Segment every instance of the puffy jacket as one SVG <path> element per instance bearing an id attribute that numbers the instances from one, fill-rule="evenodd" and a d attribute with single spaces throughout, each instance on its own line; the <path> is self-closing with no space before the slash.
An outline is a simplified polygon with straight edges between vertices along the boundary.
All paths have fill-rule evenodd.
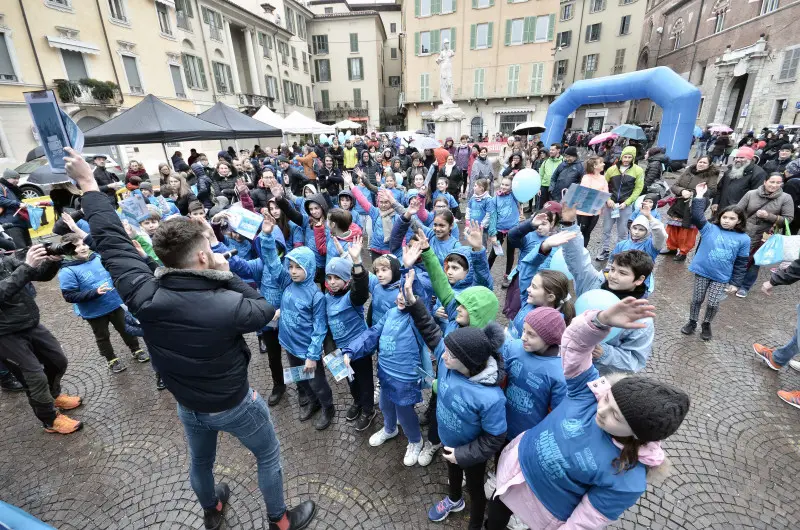
<path id="1" fill-rule="evenodd" d="M 103 194 L 90 191 L 84 194 L 82 204 L 96 247 L 115 283 L 117 290 L 130 311 L 140 322 L 153 364 L 177 402 L 194 411 L 208 413 L 225 411 L 241 403 L 250 388 L 247 372 L 251 354 L 242 334 L 261 330 L 274 317 L 274 308 L 258 293 L 233 274 L 226 271 L 158 268 L 154 275 L 132 245 L 116 213 Z"/>
<path id="2" fill-rule="evenodd" d="M 762 185 L 767 175 L 763 168 L 751 161 L 749 165 L 745 168 L 743 176 L 737 179 L 730 179 L 730 169 L 726 172 L 718 182 L 716 195 L 713 200 L 713 204 L 717 205 L 719 211 L 731 205 L 737 204 L 748 191 L 756 189 Z"/>
<path id="3" fill-rule="evenodd" d="M 627 206 L 633 204 L 642 192 L 644 188 L 644 170 L 633 161 L 630 167 L 622 174 L 621 161 L 619 161 L 606 170 L 605 177 L 609 184 L 609 190 L 612 200 L 617 203 L 623 203 Z M 635 148 L 629 146 L 623 149 L 622 156 L 631 155 L 635 156 Z"/>
<path id="4" fill-rule="evenodd" d="M 488 159 L 482 159 L 478 156 L 473 163 L 471 172 L 469 178 L 467 193 L 468 198 L 472 196 L 475 182 L 480 178 L 485 178 L 489 180 L 490 189 L 488 190 L 490 194 L 494 194 L 494 178 L 491 164 Z"/>
<path id="5" fill-rule="evenodd" d="M 122 301 L 117 291 L 113 290 L 100 295 L 96 290 L 102 285 L 106 283 L 109 287 L 113 286 L 111 276 L 101 263 L 100 256 L 94 252 L 87 260 L 67 260 L 63 261 L 58 277 L 63 297 L 68 302 L 75 304 L 76 313 L 84 319 L 90 319 L 97 318 L 110 313 L 122 305 Z"/>
<path id="6" fill-rule="evenodd" d="M 780 189 L 772 194 L 768 194 L 762 185 L 755 190 L 751 190 L 744 195 L 737 205 L 745 214 L 747 218 L 747 225 L 746 232 L 751 239 L 752 244 L 759 243 L 762 239 L 762 235 L 772 229 L 777 224 L 777 233 L 783 233 L 785 220 L 791 223 L 794 215 L 794 206 L 791 196 Z M 765 210 L 768 215 L 763 219 L 757 216 L 758 210 Z"/>
<path id="7" fill-rule="evenodd" d="M 787 165 L 792 161 L 791 157 L 784 159 L 776 158 L 767 162 L 763 167 L 768 176 L 769 175 L 775 173 L 779 173 L 783 176 Z"/>
<path id="8" fill-rule="evenodd" d="M 647 160 L 647 167 L 645 172 L 644 189 L 647 190 L 654 183 L 661 179 L 663 171 L 663 166 L 667 160 L 666 154 L 659 153 L 652 156 L 649 156 Z"/>
<path id="9" fill-rule="evenodd" d="M 467 172 L 470 157 L 472 149 L 470 145 L 459 145 L 455 147 L 455 151 L 454 155 L 456 164 L 463 172 Z"/>
<path id="10" fill-rule="evenodd" d="M 27 330 L 38 325 L 40 317 L 39 310 L 34 298 L 35 291 L 29 282 L 36 281 L 46 282 L 55 277 L 58 272 L 60 263 L 47 261 L 38 267 L 32 268 L 19 259 L 15 253 L 4 257 L 0 261 L 0 336 Z"/>
<path id="11" fill-rule="evenodd" d="M 570 164 L 566 160 L 557 167 L 552 176 L 550 184 L 550 196 L 555 200 L 560 201 L 562 196 L 562 191 L 567 189 L 573 184 L 577 183 L 579 184 L 585 172 L 584 164 L 577 160 Z"/>

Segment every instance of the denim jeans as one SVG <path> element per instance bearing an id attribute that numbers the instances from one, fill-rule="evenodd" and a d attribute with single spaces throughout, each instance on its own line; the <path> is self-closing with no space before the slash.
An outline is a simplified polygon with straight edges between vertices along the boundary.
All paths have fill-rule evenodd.
<path id="1" fill-rule="evenodd" d="M 745 274 L 744 278 L 742 282 L 741 288 L 748 291 L 752 288 L 756 281 L 759 273 L 760 267 L 754 264 L 752 264 L 747 270 Z"/>
<path id="2" fill-rule="evenodd" d="M 618 242 L 627 239 L 628 235 L 628 228 L 627 224 L 632 212 L 632 207 L 628 206 L 619 209 L 619 218 L 612 219 L 611 214 L 613 209 L 604 206 L 601 211 L 603 226 L 603 236 L 602 251 L 610 251 L 615 246 L 611 244 L 612 236 L 612 228 L 616 222 L 616 229 L 618 238 Z"/>
<path id="3" fill-rule="evenodd" d="M 795 356 L 800 352 L 800 344 L 798 344 L 798 330 L 800 330 L 800 304 L 798 304 L 797 309 L 798 312 L 796 326 L 793 336 L 787 344 L 774 350 L 773 355 L 773 361 L 780 366 L 784 366 Z"/>
<path id="4" fill-rule="evenodd" d="M 216 454 L 218 433 L 222 431 L 232 434 L 256 456 L 258 471 L 258 483 L 266 504 L 269 519 L 273 521 L 280 519 L 286 510 L 284 498 L 282 470 L 280 460 L 280 445 L 275 433 L 267 405 L 259 394 L 250 388 L 244 400 L 236 406 L 226 411 L 215 413 L 199 413 L 177 404 L 178 416 L 183 424 L 191 458 L 190 471 L 190 483 L 203 509 L 216 506 L 215 485 L 213 471 Z"/>

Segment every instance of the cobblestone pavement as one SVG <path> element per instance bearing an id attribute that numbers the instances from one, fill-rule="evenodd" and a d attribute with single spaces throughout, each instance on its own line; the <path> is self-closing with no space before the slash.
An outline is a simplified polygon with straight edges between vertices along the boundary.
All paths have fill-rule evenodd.
<path id="1" fill-rule="evenodd" d="M 693 406 L 680 431 L 664 445 L 673 465 L 672 473 L 660 487 L 651 485 L 637 506 L 626 512 L 617 526 L 625 529 L 800 528 L 800 510 L 792 484 L 800 474 L 800 412 L 779 401 L 774 392 L 780 388 L 800 388 L 800 375 L 788 369 L 778 373 L 767 369 L 751 352 L 753 340 L 780 346 L 792 335 L 797 288 L 777 288 L 772 299 L 754 291 L 746 300 L 731 298 L 724 302 L 714 326 L 715 339 L 705 344 L 697 335 L 686 339 L 678 330 L 687 318 L 692 278 L 685 265 L 661 258 L 657 262 L 655 304 L 657 309 L 655 345 L 646 372 L 688 390 Z M 150 365 L 131 364 L 127 372 L 111 376 L 98 354 L 88 325 L 75 316 L 53 282 L 38 287 L 43 322 L 61 341 L 71 363 L 63 383 L 66 391 L 84 396 L 85 404 L 73 416 L 86 422 L 83 431 L 67 437 L 43 434 L 23 395 L 0 394 L 0 498 L 25 509 L 60 529 L 177 529 L 202 527 L 199 508 L 189 484 L 187 452 L 171 394 L 156 391 Z M 344 383 L 335 384 L 337 417 L 331 429 L 319 434 L 310 423 L 299 423 L 294 389 L 271 411 L 282 446 L 287 501 L 291 504 L 310 497 L 320 505 L 313 529 L 359 529 L 466 528 L 467 512 L 456 514 L 442 524 L 430 524 L 426 517 L 426 508 L 446 494 L 446 472 L 442 460 L 426 468 L 405 468 L 401 462 L 406 444 L 401 436 L 380 448 L 368 447 L 369 432 L 357 433 L 343 419 L 350 399 Z M 254 459 L 236 440 L 222 434 L 215 469 L 217 479 L 229 482 L 233 495 L 227 514 L 228 528 L 259 529 L 266 527 L 266 513 L 257 485 Z M 251 384 L 265 396 L 271 389 L 266 356 L 259 355 L 252 335 Z M 113 343 L 120 353 L 125 347 L 116 335 Z M 504 258 L 499 258 L 494 270 L 501 270 Z M 600 239 L 599 226 L 593 239 Z"/>

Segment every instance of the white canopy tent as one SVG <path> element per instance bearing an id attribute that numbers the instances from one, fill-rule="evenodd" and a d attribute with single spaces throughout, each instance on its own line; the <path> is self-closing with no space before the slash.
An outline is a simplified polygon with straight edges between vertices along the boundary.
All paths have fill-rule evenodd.
<path id="1" fill-rule="evenodd" d="M 279 129 L 284 130 L 284 135 L 286 132 L 284 129 L 284 119 L 267 107 L 267 106 L 264 105 L 251 117 L 257 120 Z"/>
<path id="2" fill-rule="evenodd" d="M 344 120 L 334 124 L 333 127 L 337 129 L 360 129 L 363 125 L 360 123 L 349 120 Z"/>
<path id="3" fill-rule="evenodd" d="M 284 118 L 281 128 L 285 134 L 328 134 L 335 133 L 335 128 L 330 125 L 325 125 L 303 115 L 295 111 Z"/>

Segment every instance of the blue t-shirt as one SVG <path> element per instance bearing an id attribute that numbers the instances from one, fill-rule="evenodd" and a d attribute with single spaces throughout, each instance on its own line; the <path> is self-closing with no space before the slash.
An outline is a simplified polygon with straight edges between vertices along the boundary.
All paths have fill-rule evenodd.
<path id="1" fill-rule="evenodd" d="M 487 386 L 471 380 L 459 372 L 447 369 L 441 356 L 439 360 L 437 390 L 438 400 L 436 410 L 439 435 L 443 444 L 449 447 L 458 447 L 472 442 L 483 432 L 493 435 L 501 435 L 507 431 L 505 407 L 506 400 L 500 386 Z"/>
<path id="2" fill-rule="evenodd" d="M 737 257 L 749 257 L 751 240 L 747 234 L 724 229 L 707 221 L 700 231 L 701 241 L 694 258 L 689 267 L 689 271 L 717 282 L 726 283 L 730 281 L 733 272 L 734 262 Z"/>
<path id="3" fill-rule="evenodd" d="M 560 405 L 535 426 L 524 434 L 518 448 L 519 462 L 527 484 L 549 512 L 559 520 L 566 521 L 581 501 L 584 495 L 588 495 L 591 505 L 609 520 L 617 520 L 626 509 L 634 505 L 646 489 L 646 467 L 640 463 L 625 472 L 617 472 L 612 462 L 619 457 L 621 450 L 614 444 L 610 435 L 596 424 L 597 400 L 587 384 L 599 378 L 598 370 L 592 366 L 578 376 L 566 380 L 567 396 Z"/>
<path id="4" fill-rule="evenodd" d="M 520 339 L 504 343 L 502 352 L 508 376 L 508 382 L 505 393 L 506 397 L 506 416 L 508 427 L 507 439 L 512 439 L 522 432 L 538 424 L 550 411 L 555 409 L 566 395 L 566 385 L 560 356 L 545 356 L 525 351 Z"/>

